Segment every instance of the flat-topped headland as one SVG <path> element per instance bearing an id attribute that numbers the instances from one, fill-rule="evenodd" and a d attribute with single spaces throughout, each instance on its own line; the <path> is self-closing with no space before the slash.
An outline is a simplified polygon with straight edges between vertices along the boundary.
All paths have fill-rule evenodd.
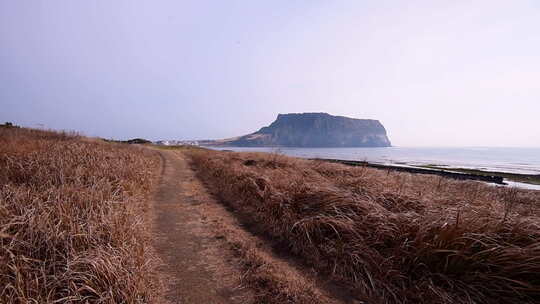
<path id="1" fill-rule="evenodd" d="M 288 114 L 279 114 L 276 120 L 269 125 L 253 133 L 246 135 L 227 139 L 211 141 L 202 141 L 201 144 L 212 146 L 262 147 L 390 147 L 391 143 L 387 136 L 386 130 L 382 124 L 377 120 L 367 119 L 359 119 L 340 116 L 335 116 L 325 113 L 290 113 Z"/>

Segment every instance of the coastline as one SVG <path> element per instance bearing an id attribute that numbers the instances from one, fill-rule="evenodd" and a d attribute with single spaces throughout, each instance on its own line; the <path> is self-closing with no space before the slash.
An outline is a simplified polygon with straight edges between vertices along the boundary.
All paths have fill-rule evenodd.
<path id="1" fill-rule="evenodd" d="M 540 175 L 515 173 L 486 170 L 475 169 L 467 168 L 457 168 L 451 167 L 445 168 L 440 166 L 426 165 L 421 167 L 432 169 L 436 169 L 443 170 L 451 172 L 459 172 L 467 174 L 479 175 L 484 176 L 498 176 L 504 178 L 505 182 L 510 182 L 515 183 L 526 184 L 540 187 Z"/>
<path id="2" fill-rule="evenodd" d="M 208 149 L 224 151 L 276 153 L 307 159 L 322 159 L 357 166 L 368 166 L 384 170 L 397 170 L 417 174 L 429 174 L 443 176 L 460 180 L 475 180 L 485 182 L 497 186 L 517 187 L 519 188 L 540 191 L 540 174 L 536 174 L 536 167 L 522 168 L 524 170 L 513 170 L 495 165 L 491 166 L 475 162 L 468 165 L 462 158 L 455 162 L 448 159 L 435 159 L 430 155 L 423 157 L 409 158 L 388 154 L 388 150 L 375 149 L 361 150 L 365 157 L 348 149 L 328 149 L 324 152 L 318 149 L 305 150 L 297 148 L 289 148 L 261 147 L 257 148 L 235 147 L 203 147 Z M 495 149 L 496 154 L 500 154 L 499 149 Z M 456 150 L 451 153 L 459 153 L 461 150 Z M 468 147 L 463 150 L 470 152 Z M 417 148 L 412 151 L 417 153 Z M 440 149 L 435 152 L 440 153 Z M 369 151 L 366 155 L 365 151 Z"/>
<path id="3" fill-rule="evenodd" d="M 502 185 L 505 185 L 503 177 L 495 175 L 486 175 L 463 173 L 453 172 L 444 170 L 437 168 L 429 168 L 417 167 L 406 165 L 389 165 L 372 163 L 365 161 L 355 161 L 332 159 L 314 158 L 313 160 L 324 161 L 343 164 L 350 166 L 363 166 L 372 168 L 389 170 L 420 174 L 424 174 L 437 175 L 460 180 L 476 180 L 491 183 Z"/>
<path id="4" fill-rule="evenodd" d="M 248 153 L 237 153 L 214 151 L 207 149 L 187 148 L 185 152 L 203 183 L 229 208 L 247 221 L 247 226 L 263 234 L 271 241 L 280 241 L 280 248 L 296 256 L 319 276 L 321 280 L 335 282 L 357 297 L 358 302 L 413 303 L 453 302 L 470 303 L 472 294 L 483 303 L 519 301 L 524 303 L 538 294 L 536 286 L 528 285 L 531 279 L 530 273 L 538 273 L 538 258 L 537 203 L 540 192 L 443 178 L 435 175 L 391 173 L 388 169 L 348 166 L 319 159 L 294 157 L 280 153 L 266 153 L 259 151 Z M 439 285 L 439 278 L 447 278 L 449 284 Z M 394 301 L 393 295 L 397 295 L 404 301 Z M 404 274 L 399 276 L 388 276 L 391 272 Z M 514 273 L 506 269 L 525 269 Z M 449 263 L 460 267 L 448 267 Z"/>
<path id="5" fill-rule="evenodd" d="M 485 171 L 476 169 L 456 168 L 428 165 L 415 166 L 406 164 L 399 165 L 393 164 L 394 165 L 372 163 L 365 161 L 355 161 L 334 159 L 312 158 L 312 160 L 326 161 L 330 162 L 339 163 L 351 166 L 363 166 L 380 169 L 405 172 L 417 174 L 425 174 L 436 175 L 459 180 L 474 180 L 502 186 L 508 186 L 521 188 L 531 190 L 540 190 L 540 175 L 522 174 L 502 172 L 492 171 Z"/>

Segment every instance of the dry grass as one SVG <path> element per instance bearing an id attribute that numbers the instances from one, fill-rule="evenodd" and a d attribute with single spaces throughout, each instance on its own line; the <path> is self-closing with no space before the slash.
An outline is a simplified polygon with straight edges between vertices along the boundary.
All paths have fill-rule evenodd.
<path id="1" fill-rule="evenodd" d="M 152 257 L 147 229 L 144 222 L 145 196 L 152 186 L 160 158 L 152 152 L 124 145 L 109 144 L 69 134 L 22 129 L 0 129 L 0 303 L 146 303 L 152 301 L 156 287 L 152 274 Z"/>
<path id="2" fill-rule="evenodd" d="M 262 250 L 249 241 L 241 240 L 242 241 L 231 242 L 232 248 L 239 258 L 241 267 L 245 271 L 241 279 L 242 284 L 246 286 L 256 294 L 253 303 L 280 304 L 320 304 L 337 303 L 321 292 L 314 282 L 300 273 L 294 268 L 286 264 L 281 260 L 275 258 L 268 254 L 268 250 Z"/>
<path id="3" fill-rule="evenodd" d="M 245 229 L 237 217 L 218 204 L 212 198 L 208 197 L 204 200 L 209 203 L 201 209 L 210 220 L 204 224 L 211 228 L 216 238 L 223 239 L 223 247 L 219 248 L 222 257 L 237 269 L 240 274 L 234 281 L 238 285 L 237 289 L 247 290 L 250 296 L 244 298 L 242 303 L 284 304 L 288 303 L 303 304 L 329 304 L 340 303 L 319 288 L 311 273 L 301 272 L 302 267 L 289 257 L 276 255 L 271 248 L 271 243 L 265 242 Z"/>
<path id="4" fill-rule="evenodd" d="M 362 300 L 371 303 L 538 303 L 540 299 L 540 224 L 539 210 L 540 196 L 539 192 L 494 187 L 475 182 L 457 181 L 425 175 L 414 175 L 360 167 L 353 168 L 342 165 L 295 159 L 275 154 L 239 153 L 194 150 L 189 152 L 200 176 L 217 196 L 233 208 L 249 218 L 253 225 L 303 259 L 308 266 L 313 267 L 321 274 L 344 284 Z"/>

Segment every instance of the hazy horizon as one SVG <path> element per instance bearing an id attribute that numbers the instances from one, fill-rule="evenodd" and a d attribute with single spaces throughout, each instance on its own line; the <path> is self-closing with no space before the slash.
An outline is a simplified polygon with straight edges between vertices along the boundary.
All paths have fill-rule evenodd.
<path id="1" fill-rule="evenodd" d="M 7 121 L 29 127 L 80 131 L 85 135 L 121 139 L 139 137 L 151 139 L 219 139 L 248 134 L 270 124 L 279 113 L 321 112 L 361 119 L 377 119 L 384 125 L 394 147 L 540 147 L 540 133 L 537 129 L 540 112 L 540 3 L 533 1 L 458 1 L 436 3 L 432 1 L 168 1 L 100 1 L 87 2 L 59 1 L 0 1 L 0 123 Z"/>

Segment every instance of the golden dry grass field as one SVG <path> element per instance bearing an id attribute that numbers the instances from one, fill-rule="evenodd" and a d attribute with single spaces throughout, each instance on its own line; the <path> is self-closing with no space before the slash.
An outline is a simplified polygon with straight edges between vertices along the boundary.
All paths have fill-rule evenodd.
<path id="1" fill-rule="evenodd" d="M 157 287 L 153 278 L 153 258 L 145 216 L 147 196 L 154 183 L 159 166 L 159 156 L 151 150 L 125 145 L 107 143 L 70 134 L 14 128 L 0 128 L 0 303 L 151 303 Z"/>
<path id="2" fill-rule="evenodd" d="M 230 246 L 236 265 L 246 273 L 241 275 L 242 284 L 256 293 L 254 298 L 265 303 L 343 303 L 354 300 L 358 303 L 539 303 L 540 296 L 540 192 L 490 186 L 479 182 L 459 181 L 444 178 L 291 158 L 276 154 L 220 152 L 195 148 L 181 148 L 178 155 L 187 155 L 198 176 L 214 197 L 204 195 L 203 184 L 199 190 L 177 188 L 170 191 L 187 191 L 181 202 L 201 214 L 203 226 L 215 231 L 222 255 L 231 257 Z M 108 143 L 71 134 L 15 128 L 0 128 L 0 303 L 156 303 L 161 301 L 154 237 L 150 228 L 148 214 L 160 167 L 159 151 L 132 145 Z M 176 168 L 186 180 L 196 181 L 187 164 Z M 325 292 L 315 281 L 329 283 L 333 291 Z M 215 209 L 223 202 L 228 209 Z M 338 292 L 343 298 L 332 298 Z"/>
<path id="3" fill-rule="evenodd" d="M 362 301 L 368 303 L 538 303 L 540 299 L 540 192 L 490 186 L 479 182 L 457 181 L 439 177 L 393 172 L 362 167 L 355 167 L 291 158 L 276 154 L 219 152 L 192 148 L 189 152 L 199 176 L 216 196 L 236 212 L 248 219 L 250 225 L 302 260 L 306 266 L 314 269 L 318 274 L 344 286 Z"/>

